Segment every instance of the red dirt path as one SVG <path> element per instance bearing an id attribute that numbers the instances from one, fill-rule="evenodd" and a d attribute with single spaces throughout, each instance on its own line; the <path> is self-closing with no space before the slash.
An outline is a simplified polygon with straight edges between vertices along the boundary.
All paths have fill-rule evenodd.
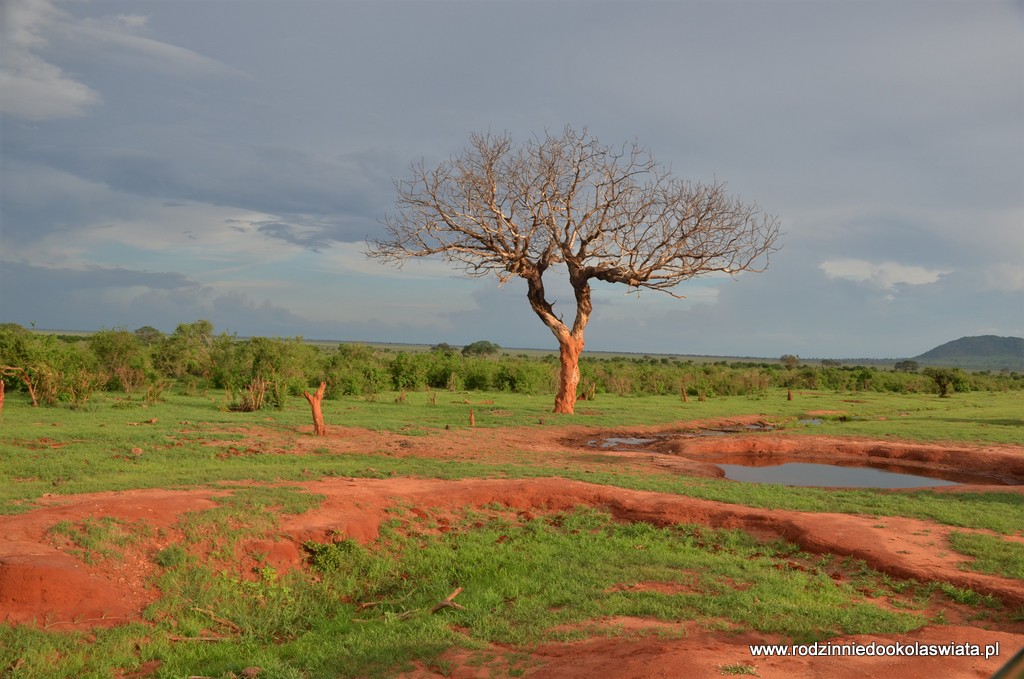
<path id="1" fill-rule="evenodd" d="M 1024 582 L 965 570 L 961 566 L 971 560 L 948 547 L 949 527 L 922 520 L 758 509 L 660 493 L 636 491 L 561 479 L 506 480 L 354 479 L 334 478 L 295 484 L 327 498 L 319 508 L 301 515 L 283 517 L 278 534 L 245 545 L 244 564 L 269 563 L 279 569 L 303 567 L 301 542 L 341 533 L 365 543 L 374 540 L 386 510 L 398 502 L 417 508 L 455 511 L 497 503 L 527 513 L 562 510 L 584 505 L 603 508 L 621 520 L 669 524 L 683 522 L 746 530 L 763 537 L 784 537 L 810 552 L 860 558 L 874 568 L 901 578 L 948 582 L 1001 598 L 1008 608 L 1024 607 Z M 144 607 L 160 595 L 147 581 L 154 572 L 153 553 L 181 538 L 174 526 L 184 512 L 213 508 L 215 496 L 229 491 L 211 488 L 192 490 L 143 490 L 42 498 L 33 511 L 0 519 L 0 619 L 58 629 L 116 624 L 138 619 Z M 1024 446 L 944 446 L 795 436 L 775 433 L 659 441 L 654 448 L 662 453 L 607 451 L 588 445 L 599 432 L 575 428 L 486 429 L 453 431 L 413 437 L 331 427 L 326 439 L 257 430 L 246 432 L 265 449 L 288 443 L 295 455 L 326 447 L 333 453 L 381 451 L 385 454 L 495 460 L 543 452 L 546 465 L 576 468 L 590 464 L 618 464 L 656 472 L 712 476 L 721 473 L 702 459 L 728 452 L 809 461 L 889 458 L 916 467 L 987 474 L 1009 482 L 1024 482 Z M 531 650 L 530 677 L 718 677 L 725 665 L 752 664 L 760 677 L 861 677 L 899 673 L 902 677 L 987 677 L 1024 644 L 1024 622 L 973 627 L 965 614 L 948 626 L 930 626 L 906 635 L 849 637 L 832 642 L 902 642 L 1000 644 L 1000 658 L 751 658 L 750 643 L 787 643 L 778 636 L 707 631 L 690 622 L 670 626 L 677 639 L 638 633 L 665 625 L 643 620 L 605 620 L 598 623 L 625 628 L 625 634 L 568 644 L 550 644 Z M 107 516 L 130 521 L 143 520 L 162 534 L 127 549 L 123 562 L 88 565 L 54 542 L 48 531 L 58 522 Z M 460 662 L 459 653 L 453 653 L 454 677 L 486 676 L 492 670 Z M 1023 486 L 960 486 L 955 490 L 1021 492 Z M 614 435 L 642 436 L 655 430 L 643 429 Z M 409 677 L 436 676 L 423 669 Z"/>

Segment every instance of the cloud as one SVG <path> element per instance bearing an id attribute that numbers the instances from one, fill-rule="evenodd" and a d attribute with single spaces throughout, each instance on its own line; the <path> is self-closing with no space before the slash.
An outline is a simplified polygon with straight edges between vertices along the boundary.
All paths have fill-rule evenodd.
<path id="1" fill-rule="evenodd" d="M 893 290 L 899 285 L 925 285 L 935 283 L 944 275 L 949 274 L 953 270 L 931 269 L 919 266 L 906 265 L 890 261 L 875 264 L 865 260 L 853 259 L 824 260 L 819 267 L 829 279 L 841 279 L 865 283 L 887 290 Z"/>
<path id="2" fill-rule="evenodd" d="M 117 267 L 86 266 L 81 268 L 59 267 L 46 267 L 0 259 L 0 273 L 2 284 L 0 288 L 6 298 L 9 292 L 25 287 L 26 281 L 39 282 L 45 281 L 48 285 L 65 291 L 76 290 L 91 290 L 114 287 L 141 287 L 159 289 L 173 289 L 194 287 L 198 284 L 182 274 L 170 272 L 159 273 L 138 271 Z"/>
<path id="3" fill-rule="evenodd" d="M 245 72 L 216 60 L 187 49 L 142 36 L 132 34 L 146 28 L 148 22 L 145 16 L 121 14 L 82 21 L 67 27 L 68 36 L 82 49 L 102 54 L 103 58 L 114 61 L 121 67 L 176 77 L 232 77 L 251 78 Z"/>
<path id="4" fill-rule="evenodd" d="M 1007 292 L 1024 291 L 1024 266 L 1018 264 L 999 263 L 986 267 L 983 272 L 984 282 L 988 290 Z"/>
<path id="5" fill-rule="evenodd" d="M 0 260 L 0 320 L 25 325 L 33 323 L 42 328 L 92 330 L 111 326 L 138 327 L 150 325 L 169 332 L 179 323 L 204 318 L 211 320 L 219 330 L 249 335 L 293 336 L 310 323 L 268 300 L 255 300 L 242 292 L 218 289 L 177 273 L 147 272 L 115 267 L 45 267 Z"/>
<path id="6" fill-rule="evenodd" d="M 28 120 L 43 120 L 79 117 L 102 101 L 100 95 L 86 85 L 68 76 L 62 69 L 39 56 L 36 52 L 46 47 L 48 42 L 44 35 L 50 26 L 65 16 L 47 0 L 9 0 L 0 9 L 2 16 L 0 37 L 5 44 L 0 55 L 0 112 Z"/>
<path id="7" fill-rule="evenodd" d="M 580 16 L 580 2 L 554 4 L 543 26 L 516 4 L 413 3 L 396 24 L 383 4 L 355 3 L 247 3 L 243 12 L 228 3 L 112 3 L 69 0 L 0 0 L 4 21 L 0 74 L 4 112 L 0 175 L 3 258 L 23 264 L 20 283 L 3 273 L 3 313 L 72 326 L 173 323 L 204 317 L 238 332 L 399 341 L 458 342 L 487 338 L 512 346 L 553 346 L 553 338 L 529 309 L 520 280 L 499 290 L 493 279 L 467 280 L 441 260 L 416 260 L 399 271 L 363 257 L 364 238 L 381 237 L 380 219 L 394 209 L 394 185 L 420 157 L 430 167 L 464 147 L 472 130 L 508 131 L 518 141 L 568 123 L 588 126 L 607 144 L 636 138 L 680 176 L 699 181 L 718 175 L 741 200 L 756 200 L 782 220 L 787 242 L 767 274 L 681 286 L 682 301 L 645 293 L 636 299 L 618 285 L 597 290 L 587 349 L 819 355 L 910 355 L 980 328 L 1017 333 L 1024 274 L 1014 256 L 1024 248 L 1021 199 L 1024 96 L 1019 80 L 1023 23 L 1006 2 L 872 8 L 851 3 L 752 5 L 738 13 L 716 3 L 599 3 Z M 537 48 L 513 61 L 490 49 L 494 27 L 538 33 Z M 559 313 L 572 314 L 572 291 L 551 282 Z M 583 29 L 570 36 L 557 34 L 569 18 Z M 528 81 L 535 97 L 516 97 L 517 85 Z M 422 78 L 423 55 L 429 55 L 432 78 Z M 692 68 L 711 52 L 719 57 L 705 68 Z M 686 86 L 666 87 L 683 69 Z"/>
<path id="8" fill-rule="evenodd" d="M 14 160 L 31 155 L 82 179 L 124 194 L 159 198 L 164 202 L 192 202 L 231 208 L 261 215 L 250 224 L 266 237 L 317 250 L 337 242 L 359 242 L 383 229 L 377 220 L 393 201 L 388 155 L 372 153 L 341 156 L 324 156 L 276 146 L 223 142 L 186 126 L 167 126 L 158 137 L 146 136 L 134 137 L 126 130 L 124 145 L 107 148 L 79 142 L 31 148 L 13 142 L 6 144 L 6 155 Z"/>
<path id="9" fill-rule="evenodd" d="M 187 49 L 135 34 L 146 29 L 149 20 L 144 15 L 120 14 L 90 19 L 79 19 L 57 8 L 51 0 L 6 0 L 1 6 L 0 36 L 5 46 L 0 54 L 0 112 L 22 119 L 37 121 L 81 117 L 105 101 L 95 90 L 44 57 L 43 52 L 71 53 L 77 69 L 90 70 L 92 60 L 97 58 L 115 63 L 122 69 L 140 70 L 175 77 L 214 77 L 251 78 L 243 71 Z"/>

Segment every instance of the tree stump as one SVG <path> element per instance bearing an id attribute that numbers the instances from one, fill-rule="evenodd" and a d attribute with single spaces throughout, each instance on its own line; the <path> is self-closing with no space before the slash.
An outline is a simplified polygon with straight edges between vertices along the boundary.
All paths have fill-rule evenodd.
<path id="1" fill-rule="evenodd" d="M 2 413 L 3 406 L 4 400 L 5 384 L 1 378 L 0 381 L 0 413 Z"/>
<path id="2" fill-rule="evenodd" d="M 469 413 L 469 423 L 471 427 L 475 427 L 475 418 L 474 411 L 471 409 Z"/>
<path id="3" fill-rule="evenodd" d="M 323 418 L 321 404 L 324 394 L 326 386 L 326 382 L 321 382 L 315 395 L 311 394 L 307 391 L 302 392 L 311 406 L 314 425 L 314 434 L 318 436 L 322 436 L 326 435 L 326 427 Z"/>
<path id="4" fill-rule="evenodd" d="M 787 395 L 787 399 L 788 401 L 792 401 L 793 399 L 793 393 L 791 389 L 789 389 Z"/>

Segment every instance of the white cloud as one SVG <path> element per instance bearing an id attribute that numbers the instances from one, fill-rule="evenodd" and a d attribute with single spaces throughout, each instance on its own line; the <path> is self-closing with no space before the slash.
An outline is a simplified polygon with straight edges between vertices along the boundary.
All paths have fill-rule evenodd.
<path id="1" fill-rule="evenodd" d="M 91 107 L 101 103 L 101 97 L 92 89 L 68 76 L 62 69 L 39 56 L 35 51 L 46 47 L 48 43 L 43 33 L 63 16 L 48 0 L 12 0 L 3 6 L 2 38 L 6 46 L 0 53 L 0 112 L 28 120 L 44 120 L 83 116 Z"/>
<path id="2" fill-rule="evenodd" d="M 102 102 L 100 94 L 41 55 L 49 47 L 51 38 L 60 37 L 63 48 L 73 43 L 88 55 L 99 54 L 118 60 L 124 66 L 176 76 L 249 77 L 240 71 L 218 61 L 189 50 L 133 34 L 147 27 L 148 19 L 143 15 L 121 14 L 95 19 L 80 20 L 58 9 L 51 0 L 5 0 L 0 9 L 2 16 L 0 37 L 5 45 L 0 55 L 0 112 L 28 120 L 45 120 L 80 117 Z"/>
<path id="3" fill-rule="evenodd" d="M 925 285 L 937 282 L 944 275 L 951 273 L 951 270 L 931 269 L 919 266 L 906 265 L 890 261 L 876 264 L 865 260 L 855 259 L 840 259 L 836 260 L 827 260 L 821 263 L 819 267 L 829 279 L 841 279 L 870 284 L 890 291 L 898 285 Z"/>

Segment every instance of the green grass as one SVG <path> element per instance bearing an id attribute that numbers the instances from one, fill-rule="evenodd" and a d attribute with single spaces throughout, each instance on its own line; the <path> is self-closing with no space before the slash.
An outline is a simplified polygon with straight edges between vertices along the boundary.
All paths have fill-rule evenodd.
<path id="1" fill-rule="evenodd" d="M 68 542 L 76 548 L 66 550 L 88 564 L 110 559 L 121 560 L 122 556 L 120 548 L 137 542 L 152 535 L 152 528 L 143 520 L 128 522 L 106 516 L 97 518 L 88 518 L 80 522 L 61 521 L 49 529 L 51 541 L 59 545 Z"/>
<path id="2" fill-rule="evenodd" d="M 231 413 L 222 394 L 173 394 L 153 405 L 119 395 L 99 394 L 83 409 L 30 407 L 20 394 L 9 395 L 0 420 L 0 514 L 28 511 L 42 495 L 211 485 L 228 491 L 213 509 L 185 514 L 178 525 L 185 539 L 152 554 L 164 596 L 147 611 L 147 623 L 79 633 L 0 625 L 0 673 L 14 677 L 109 676 L 111 668 L 132 669 L 149 660 L 161 660 L 160 676 L 229 676 L 258 665 L 266 677 L 384 676 L 412 668 L 413 660 L 438 672 L 451 671 L 441 654 L 453 646 L 466 648 L 493 675 L 518 675 L 530 668 L 520 650 L 533 644 L 611 632 L 592 621 L 605 616 L 637 616 L 666 621 L 698 620 L 718 629 L 754 629 L 807 641 L 839 634 L 903 632 L 924 624 L 923 606 L 936 600 L 988 609 L 998 602 L 942 582 L 928 588 L 874 573 L 865 567 L 801 554 L 785 543 L 761 544 L 743 533 L 682 526 L 619 524 L 592 510 L 524 521 L 497 507 L 472 513 L 441 537 L 427 520 L 412 519 L 397 510 L 376 544 L 309 545 L 314 571 L 239 573 L 232 557 L 240 540 L 274 534 L 280 514 L 307 511 L 322 499 L 287 484 L 327 477 L 535 478 L 555 476 L 617 487 L 661 492 L 756 507 L 921 518 L 967 529 L 1022 535 L 1024 496 L 1007 492 L 956 493 L 832 490 L 737 483 L 628 469 L 612 458 L 573 453 L 549 456 L 512 451 L 499 460 L 470 461 L 393 455 L 371 450 L 336 455 L 327 441 L 298 456 L 292 442 L 311 421 L 304 399 L 291 397 L 283 410 Z M 948 400 L 926 395 L 796 392 L 792 402 L 779 390 L 760 398 L 736 397 L 681 403 L 678 398 L 599 396 L 595 402 L 578 402 L 576 416 L 553 416 L 550 396 L 410 391 L 402 403 L 392 394 L 324 402 L 326 423 L 416 436 L 467 427 L 471 407 L 478 427 L 577 425 L 625 431 L 646 426 L 671 427 L 688 420 L 757 414 L 793 433 L 983 444 L 1021 443 L 1024 397 L 1016 392 L 956 394 Z M 148 535 L 144 525 L 94 517 L 55 525 L 49 537 L 87 561 L 117 559 L 123 547 Z M 975 557 L 969 568 L 1024 580 L 1021 544 L 993 536 L 954 532 L 953 549 Z M 817 425 L 798 424 L 807 411 L 840 410 Z M 460 586 L 459 607 L 428 611 Z M 875 607 L 864 594 L 888 599 L 891 608 Z M 636 585 L 669 582 L 666 591 Z M 723 673 L 745 673 L 740 665 L 720 668 Z M 838 581 L 830 577 L 838 567 L 847 575 Z"/>
<path id="3" fill-rule="evenodd" d="M 218 506 L 211 510 L 187 512 L 179 523 L 188 541 L 193 544 L 203 544 L 205 550 L 216 557 L 230 559 L 240 540 L 266 534 L 276 526 L 278 514 L 299 514 L 319 506 L 324 496 L 305 493 L 290 487 L 264 487 L 237 488 L 230 495 L 214 498 Z M 175 557 L 166 556 L 170 561 Z"/>
<path id="4" fill-rule="evenodd" d="M 266 445 L 242 446 L 242 430 L 295 435 L 296 427 L 309 425 L 308 407 L 302 399 L 292 399 L 285 409 L 236 414 L 223 409 L 223 396 L 171 395 L 166 403 L 126 411 L 97 396 L 91 410 L 31 408 L 16 397 L 7 399 L 0 436 L 0 513 L 26 511 L 33 500 L 47 493 L 67 494 L 139 488 L 189 487 L 230 481 L 303 481 L 329 476 L 375 477 L 412 476 L 440 478 L 560 476 L 595 483 L 671 493 L 757 507 L 925 518 L 964 528 L 983 528 L 1005 533 L 1019 532 L 1024 524 L 1024 497 L 1009 493 L 897 493 L 869 490 L 820 490 L 624 472 L 612 462 L 587 461 L 586 467 L 554 465 L 547 459 L 523 452 L 512 462 L 474 462 L 380 455 L 373 453 L 336 455 L 328 453 L 299 456 Z M 862 434 L 869 425 L 880 438 L 883 428 L 905 434 L 919 426 L 898 413 L 917 413 L 923 418 L 937 408 L 948 414 L 945 439 L 958 442 L 998 443 L 1005 429 L 1021 433 L 1010 413 L 1021 406 L 1018 393 L 957 395 L 953 400 L 922 396 L 836 394 L 809 392 L 788 403 L 784 397 L 756 400 L 742 397 L 684 404 L 664 398 L 606 398 L 592 403 L 580 402 L 577 416 L 550 416 L 548 399 L 501 393 L 439 394 L 436 407 L 428 404 L 430 393 L 410 393 L 406 404 L 352 399 L 325 402 L 325 417 L 330 424 L 371 425 L 385 431 L 428 432 L 446 425 L 468 427 L 468 408 L 475 408 L 478 426 L 517 425 L 545 427 L 537 422 L 623 428 L 640 424 L 670 425 L 684 419 L 722 417 L 761 412 L 767 418 L 790 418 L 787 431 L 839 435 L 849 432 Z M 797 426 L 794 420 L 808 410 L 842 408 L 864 419 L 845 422 L 826 420 L 821 426 Z M 979 429 L 960 421 L 971 419 L 1005 422 Z M 490 417 L 489 409 L 511 412 L 512 416 Z M 242 455 L 225 454 L 232 448 L 245 448 Z"/>
<path id="5" fill-rule="evenodd" d="M 659 528 L 644 523 L 622 524 L 600 511 L 582 510 L 525 520 L 508 511 L 468 512 L 441 538 L 431 530 L 432 520 L 397 515 L 384 526 L 379 541 L 366 547 L 347 541 L 312 547 L 314 569 L 281 575 L 266 566 L 249 578 L 220 561 L 188 557 L 166 567 L 156 583 L 165 595 L 145 612 L 149 624 L 89 632 L 89 645 L 77 646 L 86 634 L 41 632 L 21 627 L 0 627 L 0 667 L 20 663 L 17 677 L 102 676 L 112 667 L 131 669 L 152 658 L 161 661 L 159 676 L 231 676 L 250 666 L 260 666 L 268 677 L 309 677 L 388 676 L 408 668 L 413 660 L 437 665 L 444 650 L 457 645 L 480 654 L 481 663 L 497 644 L 523 649 L 544 641 L 571 640 L 591 636 L 603 616 L 636 616 L 669 622 L 700 620 L 810 641 L 842 634 L 907 632 L 928 622 L 921 613 L 890 611 L 873 605 L 861 592 L 868 581 L 897 598 L 876 573 L 863 569 L 856 584 L 837 582 L 824 570 L 830 563 L 801 553 L 785 542 L 764 544 L 743 533 L 683 525 Z M 511 652 L 490 661 L 502 675 L 524 670 L 525 656 Z M 463 588 L 453 607 L 431 610 L 458 588 Z M 265 525 L 266 510 L 250 512 L 249 527 Z M 648 586 L 663 582 L 665 592 Z"/>
<path id="6" fill-rule="evenodd" d="M 725 397 L 682 403 L 676 395 L 639 397 L 600 395 L 593 401 L 577 401 L 577 415 L 553 415 L 551 395 L 526 395 L 501 392 L 453 392 L 432 390 L 408 392 L 404 403 L 395 403 L 398 393 L 388 392 L 372 397 L 345 397 L 323 402 L 326 423 L 411 434 L 437 429 L 467 427 L 469 410 L 474 409 L 477 427 L 538 426 L 539 419 L 554 425 L 573 424 L 604 427 L 671 424 L 683 420 L 726 417 L 754 413 L 782 422 L 789 421 L 792 431 L 841 435 L 890 436 L 912 440 L 941 440 L 982 443 L 1019 443 L 1024 437 L 1024 392 L 972 392 L 941 399 L 934 395 L 855 392 L 795 391 L 794 401 L 786 401 L 786 390 L 769 390 L 764 397 Z M 168 434 L 185 445 L 207 428 L 255 425 L 288 429 L 311 424 L 309 407 L 301 396 L 290 398 L 283 410 L 265 409 L 252 413 L 229 412 L 225 394 L 212 392 L 196 395 L 169 393 L 163 403 L 147 404 L 138 396 L 126 400 L 123 394 L 97 394 L 84 409 L 59 408 L 28 408 L 25 395 L 9 394 L 2 416 L 5 423 L 3 437 L 17 439 L 29 445 L 43 437 L 62 443 L 73 443 L 75 432 L 102 434 L 115 448 L 110 451 L 128 455 L 133 448 L 168 444 Z M 821 426 L 799 426 L 794 422 L 812 410 L 836 410 L 845 412 L 845 422 L 837 416 L 824 416 Z M 128 425 L 157 417 L 156 425 Z M 196 426 L 182 425 L 168 433 L 167 426 L 190 422 Z M 436 394 L 436 405 L 429 404 Z"/>
<path id="7" fill-rule="evenodd" d="M 965 569 L 1024 580 L 1024 544 L 1003 539 L 999 537 L 976 533 L 969 533 L 954 531 L 949 536 L 950 545 L 959 553 L 974 557 L 974 561 L 963 565 Z"/>

